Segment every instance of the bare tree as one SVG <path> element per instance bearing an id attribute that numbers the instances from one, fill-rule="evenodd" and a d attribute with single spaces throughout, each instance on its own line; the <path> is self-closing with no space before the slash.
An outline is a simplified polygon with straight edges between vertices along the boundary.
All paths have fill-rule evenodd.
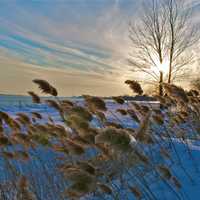
<path id="1" fill-rule="evenodd" d="M 167 0 L 166 2 L 166 6 L 168 15 L 169 28 L 169 64 L 168 83 L 170 83 L 175 79 L 184 75 L 184 71 L 183 68 L 187 65 L 191 64 L 194 60 L 194 58 L 192 52 L 188 52 L 187 49 L 192 46 L 197 42 L 199 38 L 198 33 L 198 29 L 195 25 L 194 27 L 192 20 L 191 22 L 192 11 L 184 5 L 184 1 L 171 0 Z M 185 53 L 187 50 L 187 54 Z"/>
<path id="2" fill-rule="evenodd" d="M 147 7 L 147 5 L 144 5 L 144 9 L 145 11 L 137 23 L 133 24 L 130 24 L 130 38 L 132 42 L 133 46 L 133 52 L 130 54 L 129 63 L 134 66 L 134 71 L 141 71 L 146 73 L 150 75 L 154 80 L 158 80 L 159 77 L 155 70 L 152 70 L 152 67 L 156 67 L 159 72 L 158 63 L 162 65 L 164 54 L 164 45 L 163 45 L 166 41 L 166 15 L 165 11 L 160 12 L 160 5 L 158 5 L 157 1 L 152 1 L 152 4 Z"/>
<path id="3" fill-rule="evenodd" d="M 198 29 L 192 22 L 192 12 L 183 0 L 151 0 L 151 1 L 143 5 L 143 11 L 139 18 L 134 24 L 130 22 L 130 37 L 133 47 L 128 60 L 134 71 L 147 74 L 151 83 L 162 82 L 162 77 L 164 72 L 164 81 L 170 83 L 175 80 L 182 78 L 185 74 L 185 70 L 194 61 L 194 57 L 191 51 L 188 54 L 187 50 L 195 44 L 198 40 Z"/>

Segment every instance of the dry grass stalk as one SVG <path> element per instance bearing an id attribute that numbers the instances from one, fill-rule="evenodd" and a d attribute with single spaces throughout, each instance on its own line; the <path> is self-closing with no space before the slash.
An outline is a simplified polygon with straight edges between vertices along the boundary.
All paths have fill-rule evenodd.
<path id="1" fill-rule="evenodd" d="M 37 112 L 31 112 L 32 116 L 40 120 L 43 118 L 41 114 Z"/>
<path id="2" fill-rule="evenodd" d="M 38 79 L 34 79 L 33 82 L 38 85 L 40 89 L 41 89 L 43 93 L 52 95 L 53 96 L 57 96 L 58 94 L 56 89 L 46 81 L 44 80 Z"/>
<path id="3" fill-rule="evenodd" d="M 127 116 L 127 111 L 123 109 L 117 109 L 117 112 L 121 113 L 120 114 L 125 116 L 126 114 Z"/>
<path id="4" fill-rule="evenodd" d="M 129 86 L 132 90 L 134 93 L 141 95 L 143 94 L 143 91 L 141 85 L 136 81 L 132 80 L 128 80 L 124 82 L 129 85 Z"/>
<path id="5" fill-rule="evenodd" d="M 129 187 L 130 190 L 138 200 L 142 198 L 142 194 L 138 187 L 134 186 Z"/>
<path id="6" fill-rule="evenodd" d="M 113 190 L 113 181 L 118 181 L 122 184 L 126 181 L 132 180 L 131 185 L 137 185 L 129 174 L 134 174 L 139 181 L 142 187 L 147 189 L 141 192 L 137 186 L 128 187 L 124 185 L 126 191 L 132 192 L 137 199 L 148 198 L 150 192 L 153 198 L 153 192 L 147 187 L 148 181 L 148 174 L 154 171 L 159 173 L 159 180 L 172 184 L 179 190 L 182 186 L 178 179 L 172 175 L 170 168 L 164 164 L 166 160 L 171 161 L 171 149 L 166 150 L 162 143 L 165 135 L 156 133 L 153 125 L 157 124 L 163 126 L 164 121 L 170 127 L 166 127 L 167 136 L 173 133 L 173 137 L 178 137 L 179 127 L 190 120 L 192 125 L 199 122 L 199 111 L 200 100 L 196 93 L 192 91 L 188 94 L 183 90 L 175 86 L 167 85 L 166 90 L 169 96 L 163 97 L 158 97 L 167 111 L 163 112 L 160 109 L 154 110 L 149 106 L 142 106 L 136 103 L 132 102 L 134 108 L 127 110 L 121 109 L 115 110 L 124 116 L 128 114 L 139 123 L 139 127 L 136 131 L 131 128 L 124 127 L 114 121 L 110 123 L 103 112 L 107 111 L 105 102 L 99 97 L 84 96 L 87 107 L 78 106 L 77 104 L 69 101 L 49 100 L 45 102 L 59 111 L 63 110 L 64 120 L 65 124 L 57 125 L 50 115 L 47 123 L 41 123 L 46 118 L 39 113 L 33 111 L 30 116 L 35 119 L 33 124 L 30 117 L 23 113 L 18 113 L 17 121 L 6 113 L 0 111 L 0 145 L 2 158 L 7 160 L 28 161 L 31 157 L 29 154 L 29 148 L 34 149 L 38 146 L 47 147 L 56 152 L 57 157 L 63 164 L 58 168 L 69 183 L 69 187 L 65 190 L 65 195 L 72 199 L 78 199 L 92 197 L 98 193 L 103 197 L 105 195 L 111 195 L 115 196 L 118 191 Z M 22 177 L 19 184 L 19 199 L 34 199 L 33 194 L 31 196 L 30 186 L 26 177 Z M 45 93 L 57 96 L 57 91 L 53 90 L 51 85 L 43 80 L 35 81 Z M 133 81 L 126 82 L 135 93 L 142 94 L 142 89 Z M 101 129 L 92 127 L 92 120 L 98 117 Z M 17 145 L 23 148 L 19 150 L 11 151 L 6 148 L 12 145 L 14 147 Z M 124 104 L 124 99 L 120 97 L 113 97 L 113 100 L 120 104 Z M 174 114 L 170 111 L 170 107 L 176 108 L 177 101 L 179 104 L 178 111 Z M 187 139 L 188 135 L 187 130 L 183 130 L 179 135 Z M 10 132 L 6 133 L 7 125 Z M 175 134 L 170 129 L 177 130 Z M 155 155 L 158 160 L 154 161 Z M 139 113 L 140 119 L 137 117 Z M 90 156 L 88 157 L 88 149 Z M 39 102 L 39 99 L 34 100 Z M 165 121 L 165 114 L 167 118 Z M 124 180 L 120 179 L 122 176 Z"/>
<path id="7" fill-rule="evenodd" d="M 39 96 L 35 93 L 31 91 L 28 92 L 28 93 L 32 98 L 32 102 L 35 103 L 40 104 L 41 102 L 41 100 Z"/>
<path id="8" fill-rule="evenodd" d="M 62 111 L 61 107 L 60 106 L 55 100 L 49 100 L 51 99 L 47 100 L 46 99 L 46 103 L 51 107 L 55 109 L 60 112 Z"/>
<path id="9" fill-rule="evenodd" d="M 107 111 L 106 105 L 104 101 L 100 98 L 98 97 L 93 97 L 88 95 L 84 95 L 86 96 L 83 96 L 85 100 L 87 106 L 92 112 L 99 111 Z"/>
<path id="10" fill-rule="evenodd" d="M 180 101 L 181 100 L 186 103 L 188 103 L 188 101 L 189 101 L 187 96 L 185 92 L 181 87 L 176 87 L 178 86 L 168 84 L 164 84 L 164 87 L 165 91 L 168 95 L 169 96 L 174 97 L 172 98 L 176 98 L 175 99 Z"/>
<path id="11" fill-rule="evenodd" d="M 68 139 L 64 142 L 66 142 L 66 146 L 70 153 L 71 152 L 72 154 L 79 155 L 86 153 L 85 152 L 85 150 L 83 146 L 72 140 Z"/>
<path id="12" fill-rule="evenodd" d="M 140 120 L 134 110 L 128 109 L 127 112 L 133 120 L 137 122 L 138 123 L 140 123 Z"/>
<path id="13" fill-rule="evenodd" d="M 124 101 L 123 97 L 119 97 L 121 96 L 117 97 L 112 97 L 112 98 L 116 103 L 121 104 L 121 105 L 125 103 L 125 99 Z"/>
<path id="14" fill-rule="evenodd" d="M 109 194 L 109 195 L 113 193 L 113 192 L 110 186 L 106 185 L 107 184 L 98 183 L 97 186 L 101 189 L 103 193 L 108 194 Z"/>
<path id="15" fill-rule="evenodd" d="M 148 134 L 150 120 L 151 114 L 151 112 L 149 112 L 145 117 L 143 121 L 141 123 L 139 128 L 136 133 L 136 140 L 140 141 L 141 142 L 147 143 L 148 144 L 151 139 L 151 137 L 149 133 Z"/>
<path id="16" fill-rule="evenodd" d="M 122 129 L 110 128 L 105 128 L 107 129 L 102 129 L 99 134 L 95 137 L 95 142 L 96 144 L 100 144 L 104 143 L 111 146 L 112 147 L 118 150 L 123 152 L 124 151 L 130 150 L 131 146 L 130 145 L 131 140 L 130 136 L 128 132 Z"/>
<path id="17" fill-rule="evenodd" d="M 158 169 L 160 173 L 163 178 L 168 180 L 172 178 L 172 175 L 168 167 L 164 166 L 165 165 L 161 165 L 157 167 L 159 168 Z"/>

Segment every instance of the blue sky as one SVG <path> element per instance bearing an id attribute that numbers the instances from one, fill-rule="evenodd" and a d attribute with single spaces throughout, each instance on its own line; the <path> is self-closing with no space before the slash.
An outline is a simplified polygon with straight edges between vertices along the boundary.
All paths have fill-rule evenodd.
<path id="1" fill-rule="evenodd" d="M 135 18 L 140 0 L 0 0 L 0 73 L 0 92 L 5 93 L 10 93 L 25 94 L 27 90 L 31 90 L 33 87 L 31 80 L 35 78 L 45 78 L 59 88 L 61 95 L 79 95 L 89 93 L 96 95 L 124 94 L 128 93 L 128 89 L 123 84 L 124 80 L 131 77 L 128 66 L 125 61 L 130 49 L 130 42 L 128 38 L 128 24 L 130 20 Z M 198 5 L 199 2 L 194 0 L 192 5 Z"/>

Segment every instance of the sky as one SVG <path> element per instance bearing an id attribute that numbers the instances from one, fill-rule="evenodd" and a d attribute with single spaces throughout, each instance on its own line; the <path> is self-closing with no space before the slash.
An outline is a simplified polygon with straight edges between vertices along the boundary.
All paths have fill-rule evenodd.
<path id="1" fill-rule="evenodd" d="M 131 47 L 128 35 L 128 25 L 130 21 L 137 19 L 137 11 L 142 0 L 0 0 L 0 93 L 9 94 L 26 94 L 26 92 L 32 90 L 37 91 L 35 86 L 31 81 L 36 78 L 47 80 L 55 86 L 61 96 L 72 96 L 86 94 L 102 96 L 119 95 L 130 94 L 128 87 L 124 84 L 124 80 L 134 78 L 126 61 L 127 57 Z M 191 4 L 198 12 L 200 9 L 200 4 L 199 0 L 188 0 Z"/>

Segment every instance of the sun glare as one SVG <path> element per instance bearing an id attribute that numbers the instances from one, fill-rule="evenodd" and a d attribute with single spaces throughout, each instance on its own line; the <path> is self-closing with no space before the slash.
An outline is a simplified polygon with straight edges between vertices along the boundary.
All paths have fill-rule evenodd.
<path id="1" fill-rule="evenodd" d="M 162 64 L 160 63 L 157 65 L 160 71 L 161 71 L 165 74 L 167 74 L 169 70 L 169 61 L 164 61 Z"/>
<path id="2" fill-rule="evenodd" d="M 163 63 L 158 62 L 160 61 L 155 62 L 156 66 L 152 66 L 152 70 L 156 72 L 156 73 L 160 73 L 160 71 L 163 72 L 164 75 L 168 74 L 169 70 L 169 60 L 164 60 Z"/>

